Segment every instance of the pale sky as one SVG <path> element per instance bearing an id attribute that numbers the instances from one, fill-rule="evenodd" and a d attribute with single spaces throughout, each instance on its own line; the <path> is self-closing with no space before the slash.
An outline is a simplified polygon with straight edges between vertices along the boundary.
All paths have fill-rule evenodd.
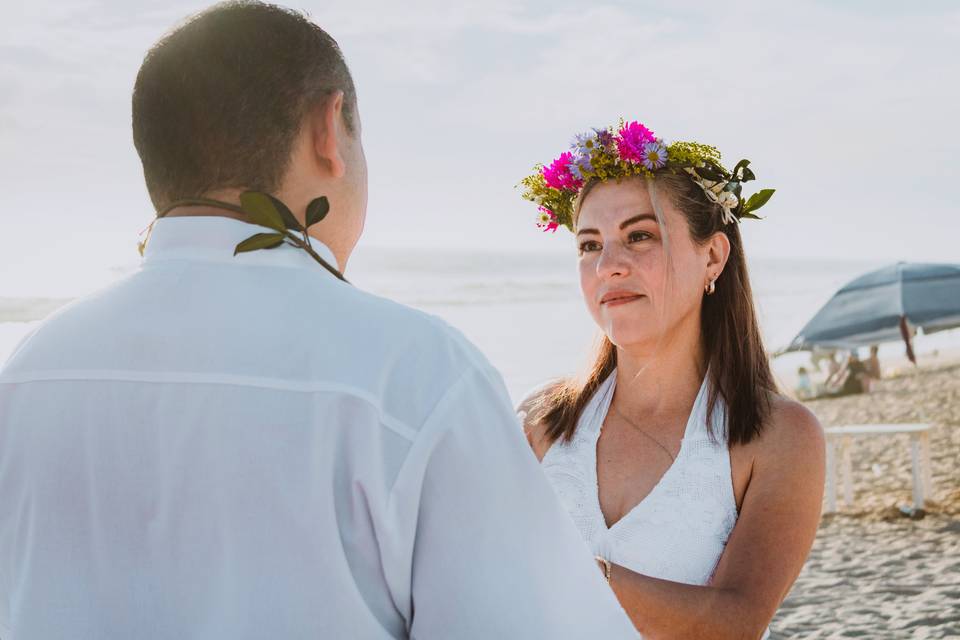
<path id="1" fill-rule="evenodd" d="M 513 186 L 539 161 L 549 161 L 566 148 L 573 133 L 626 118 L 641 120 L 666 140 L 694 140 L 719 146 L 729 166 L 744 156 L 752 160 L 760 187 L 777 188 L 761 222 L 744 222 L 748 255 L 759 257 L 958 261 L 957 237 L 960 230 L 960 130 L 955 119 L 960 107 L 960 7 L 954 2 L 692 2 L 449 2 L 297 1 L 288 5 L 305 11 L 340 42 L 356 79 L 370 171 L 370 207 L 363 247 L 453 247 L 541 251 L 566 249 L 569 237 L 544 235 L 534 228 L 535 208 Z M 153 217 L 130 132 L 130 92 L 144 53 L 165 31 L 206 3 L 181 0 L 4 1 L 0 45 L 0 296 L 54 292 L 59 278 L 78 279 L 116 265 L 136 263 L 136 235 Z"/>

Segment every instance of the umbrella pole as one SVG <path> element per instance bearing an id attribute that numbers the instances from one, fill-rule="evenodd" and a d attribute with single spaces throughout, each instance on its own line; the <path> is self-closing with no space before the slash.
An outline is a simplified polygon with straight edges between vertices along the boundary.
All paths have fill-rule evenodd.
<path id="1" fill-rule="evenodd" d="M 911 335 L 906 316 L 902 315 L 900 318 L 899 328 L 906 347 L 906 355 L 911 362 L 916 366 L 917 362 L 912 344 Z"/>

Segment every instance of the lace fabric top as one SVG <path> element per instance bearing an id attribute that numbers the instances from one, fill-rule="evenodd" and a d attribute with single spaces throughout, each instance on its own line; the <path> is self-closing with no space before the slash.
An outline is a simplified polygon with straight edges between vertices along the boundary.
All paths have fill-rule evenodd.
<path id="1" fill-rule="evenodd" d="M 574 437 L 569 443 L 556 441 L 544 456 L 542 466 L 561 502 L 567 509 L 593 552 L 636 572 L 652 577 L 694 585 L 704 585 L 709 582 L 737 519 L 737 514 L 725 428 L 725 412 L 722 402 L 718 404 L 712 418 L 713 440 L 707 430 L 706 421 L 709 383 L 704 379 L 687 422 L 680 450 L 674 462 L 647 496 L 611 527 L 607 527 L 599 503 L 596 458 L 597 443 L 615 388 L 616 370 L 599 388 L 582 413 Z"/>

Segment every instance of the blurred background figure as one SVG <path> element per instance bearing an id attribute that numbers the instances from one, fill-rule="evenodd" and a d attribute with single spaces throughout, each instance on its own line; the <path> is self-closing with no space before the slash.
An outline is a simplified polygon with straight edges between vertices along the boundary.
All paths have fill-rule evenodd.
<path id="1" fill-rule="evenodd" d="M 870 345 L 870 355 L 865 364 L 868 376 L 873 380 L 877 380 L 881 379 L 881 367 L 878 355 L 879 347 L 878 345 Z"/>
<path id="2" fill-rule="evenodd" d="M 805 400 L 814 398 L 817 394 L 808 371 L 805 367 L 802 366 L 798 368 L 797 377 L 797 382 L 795 388 L 795 392 L 798 399 Z"/>
<path id="3" fill-rule="evenodd" d="M 816 372 L 823 372 L 821 364 L 825 362 L 826 370 L 827 375 L 831 375 L 839 369 L 839 365 L 836 360 L 835 356 L 836 352 L 835 349 L 813 346 L 810 352 L 810 361 L 813 368 Z"/>
<path id="4" fill-rule="evenodd" d="M 836 372 L 828 377 L 824 384 L 825 395 L 837 397 L 862 393 L 869 391 L 869 377 L 865 363 L 860 360 L 856 349 L 852 349 L 844 363 Z"/>

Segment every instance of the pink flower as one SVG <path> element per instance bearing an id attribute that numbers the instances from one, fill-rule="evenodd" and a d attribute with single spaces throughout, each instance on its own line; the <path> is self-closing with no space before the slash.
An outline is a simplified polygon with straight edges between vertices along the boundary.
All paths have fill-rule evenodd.
<path id="1" fill-rule="evenodd" d="M 547 185 L 552 188 L 564 191 L 575 191 L 583 186 L 583 182 L 572 175 L 570 171 L 570 165 L 573 160 L 573 154 L 570 152 L 564 152 L 548 166 L 543 168 L 542 173 Z"/>
<path id="2" fill-rule="evenodd" d="M 645 145 L 655 141 L 655 137 L 652 131 L 640 123 L 633 121 L 625 124 L 619 131 L 616 140 L 620 158 L 626 161 L 637 163 L 642 162 L 644 155 L 644 149 Z"/>
<path id="3" fill-rule="evenodd" d="M 539 207 L 540 213 L 538 219 L 537 226 L 545 232 L 550 231 L 555 232 L 559 225 L 559 223 L 554 213 L 549 209 L 541 206 Z"/>

